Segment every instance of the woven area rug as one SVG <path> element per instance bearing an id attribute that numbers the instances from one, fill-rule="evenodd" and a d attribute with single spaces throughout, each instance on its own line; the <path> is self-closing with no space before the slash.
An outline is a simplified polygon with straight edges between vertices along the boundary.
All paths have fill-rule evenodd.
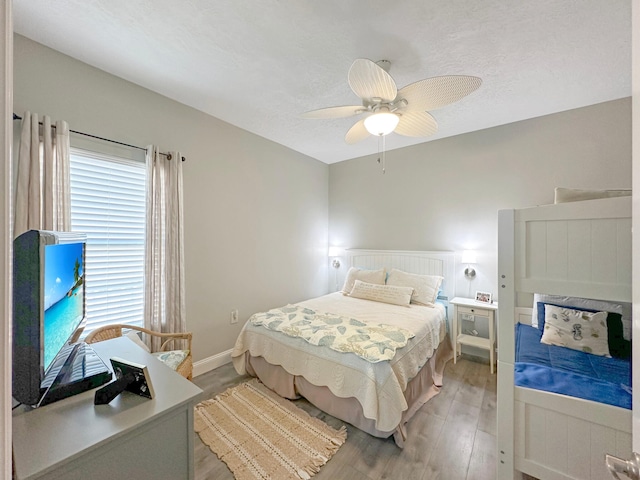
<path id="1" fill-rule="evenodd" d="M 280 397 L 259 382 L 254 379 L 230 389 L 212 399 L 197 404 L 195 408 L 195 429 L 204 443 L 228 466 L 237 480 L 254 479 L 309 479 L 324 465 L 346 440 L 347 432 L 343 425 L 339 431 L 312 417 L 289 401 Z"/>

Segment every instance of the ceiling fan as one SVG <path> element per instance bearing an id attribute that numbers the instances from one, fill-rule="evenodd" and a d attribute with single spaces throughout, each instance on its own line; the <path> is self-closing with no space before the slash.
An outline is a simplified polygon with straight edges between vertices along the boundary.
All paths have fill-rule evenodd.
<path id="1" fill-rule="evenodd" d="M 392 132 L 411 137 L 425 137 L 435 134 L 438 128 L 436 120 L 426 111 L 433 110 L 454 103 L 479 88 L 482 82 L 480 78 L 472 76 L 458 75 L 441 76 L 424 79 L 406 86 L 398 90 L 395 82 L 389 74 L 390 62 L 386 60 L 376 62 L 366 59 L 356 59 L 348 71 L 348 83 L 352 90 L 362 101 L 362 105 L 329 107 L 303 113 L 302 118 L 313 119 L 326 119 L 343 118 L 363 114 L 367 115 L 351 127 L 344 138 L 347 144 L 357 143 L 370 135 L 383 136 Z"/>

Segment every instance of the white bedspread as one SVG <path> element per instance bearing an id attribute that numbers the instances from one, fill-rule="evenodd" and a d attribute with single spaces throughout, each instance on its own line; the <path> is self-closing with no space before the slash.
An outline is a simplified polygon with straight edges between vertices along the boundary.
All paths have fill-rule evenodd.
<path id="1" fill-rule="evenodd" d="M 238 373 L 245 374 L 245 352 L 249 351 L 251 355 L 264 357 L 269 363 L 282 366 L 289 374 L 302 376 L 315 386 L 327 386 L 335 396 L 344 398 L 355 397 L 360 402 L 365 417 L 375 420 L 377 429 L 381 431 L 393 431 L 400 422 L 402 412 L 408 408 L 403 393 L 408 383 L 432 355 L 446 334 L 446 318 L 444 306 L 427 307 L 417 305 L 399 306 L 348 297 L 338 292 L 306 301 L 297 304 L 322 312 L 327 312 L 352 317 L 362 321 L 397 325 L 415 333 L 415 337 L 409 340 L 406 346 L 397 350 L 395 357 L 390 361 L 371 363 L 351 353 L 336 352 L 327 347 L 311 345 L 299 338 L 295 338 L 248 323 L 243 327 L 232 353 L 233 362 Z"/>
<path id="2" fill-rule="evenodd" d="M 392 360 L 397 349 L 406 346 L 409 339 L 415 337 L 411 331 L 393 325 L 361 321 L 351 317 L 315 310 L 305 306 L 295 305 L 286 306 L 255 314 L 248 320 L 254 325 L 262 326 L 270 330 L 284 333 L 292 337 L 302 338 L 310 344 L 326 346 L 339 352 L 351 352 L 372 363 Z"/>

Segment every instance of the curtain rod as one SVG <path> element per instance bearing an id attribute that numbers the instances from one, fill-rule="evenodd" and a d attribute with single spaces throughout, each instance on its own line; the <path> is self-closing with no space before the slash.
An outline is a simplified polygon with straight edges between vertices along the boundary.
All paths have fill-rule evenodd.
<path id="1" fill-rule="evenodd" d="M 109 139 L 91 134 L 86 133 L 70 129 L 69 132 L 89 137 L 96 139 L 113 143 L 137 149 L 146 151 L 146 148 L 133 145 Z M 166 156 L 168 160 L 172 160 L 172 155 L 169 153 L 157 152 L 161 155 Z M 13 112 L 13 120 L 21 120 L 23 118 Z M 186 161 L 186 157 L 182 156 L 182 162 Z M 56 128 L 56 126 L 52 124 L 52 128 Z M 42 126 L 42 121 L 38 123 Z"/>

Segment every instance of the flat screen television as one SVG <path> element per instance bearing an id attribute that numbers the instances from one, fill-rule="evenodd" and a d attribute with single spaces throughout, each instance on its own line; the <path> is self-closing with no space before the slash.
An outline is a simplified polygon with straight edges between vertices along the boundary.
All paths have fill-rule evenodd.
<path id="1" fill-rule="evenodd" d="M 98 386 L 110 380 L 111 374 L 108 368 L 89 346 L 81 342 L 74 342 L 85 320 L 85 262 L 86 236 L 77 233 L 30 230 L 14 239 L 13 292 L 13 396 L 17 401 L 30 406 L 40 406 Z"/>

